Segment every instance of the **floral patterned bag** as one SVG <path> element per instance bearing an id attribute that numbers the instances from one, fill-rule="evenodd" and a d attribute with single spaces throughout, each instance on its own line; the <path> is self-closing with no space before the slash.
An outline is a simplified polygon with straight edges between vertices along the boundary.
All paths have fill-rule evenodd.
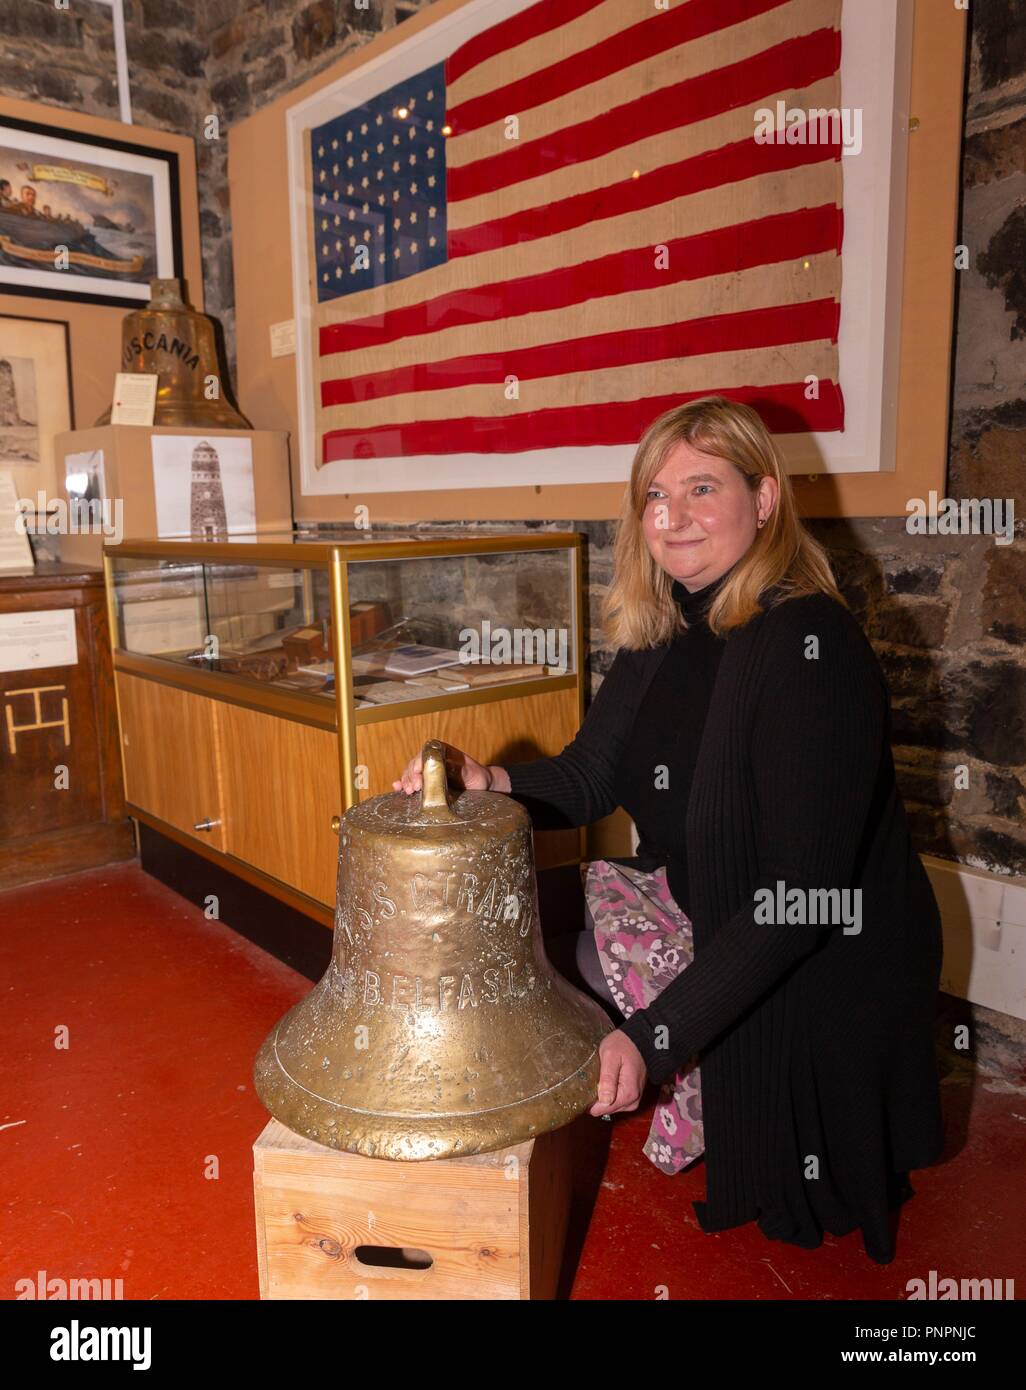
<path id="1" fill-rule="evenodd" d="M 649 872 L 599 859 L 581 866 L 587 904 L 592 917 L 600 961 L 614 1002 L 625 1017 L 646 1006 L 694 959 L 692 924 L 670 895 L 664 868 Z M 672 1175 L 695 1161 L 704 1151 L 699 1068 L 697 1064 L 663 1084 L 643 1152 L 662 1171 Z"/>

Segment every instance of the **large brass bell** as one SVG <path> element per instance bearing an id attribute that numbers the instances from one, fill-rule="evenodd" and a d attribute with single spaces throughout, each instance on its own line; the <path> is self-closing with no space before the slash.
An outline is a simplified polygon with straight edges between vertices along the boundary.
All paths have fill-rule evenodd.
<path id="1" fill-rule="evenodd" d="M 151 280 L 151 298 L 147 305 L 127 313 L 122 323 L 122 354 L 120 372 L 158 375 L 154 420 L 156 426 L 197 426 L 201 428 L 250 429 L 249 421 L 237 411 L 225 395 L 213 321 L 182 302 L 180 281 L 172 279 Z M 109 423 L 111 412 L 109 407 L 96 422 L 97 426 Z"/>
<path id="2" fill-rule="evenodd" d="M 599 1041 L 614 1026 L 601 1008 L 555 972 L 545 956 L 540 932 L 530 819 L 523 808 L 507 796 L 481 791 L 447 792 L 444 744 L 431 740 L 424 748 L 422 793 L 381 795 L 351 808 L 341 821 L 333 958 L 323 979 L 274 1028 L 257 1055 L 253 1079 L 267 1109 L 287 1127 L 325 1145 L 378 1158 L 400 1160 L 443 1159 L 502 1148 L 567 1124 L 596 1099 Z"/>

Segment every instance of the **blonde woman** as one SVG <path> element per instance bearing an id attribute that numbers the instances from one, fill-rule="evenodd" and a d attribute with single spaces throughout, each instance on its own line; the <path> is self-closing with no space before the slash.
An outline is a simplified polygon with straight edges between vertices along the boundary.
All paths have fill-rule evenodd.
<path id="1" fill-rule="evenodd" d="M 799 522 L 789 481 L 760 416 L 745 406 L 714 396 L 673 408 L 650 425 L 638 447 L 623 504 L 603 619 L 616 656 L 576 738 L 557 756 L 504 766 L 485 766 L 450 748 L 450 773 L 461 786 L 507 792 L 529 808 L 536 824 L 583 825 L 625 806 L 640 833 L 637 855 L 588 866 L 589 929 L 578 952 L 580 971 L 623 1022 L 603 1040 L 595 1116 L 637 1109 L 647 1077 L 663 1087 L 645 1152 L 668 1173 L 705 1153 L 706 1197 L 694 1207 L 703 1230 L 720 1231 L 755 1220 L 766 1236 L 808 1248 L 858 1229 L 869 1257 L 882 1264 L 894 1258 L 894 1208 L 911 1193 L 907 1174 L 941 1156 L 942 1128 L 933 1032 L 942 949 L 939 913 L 927 876 L 911 841 L 892 763 L 888 691 L 872 648 L 838 591 L 825 552 Z M 394 785 L 409 793 L 421 786 L 418 756 Z"/>

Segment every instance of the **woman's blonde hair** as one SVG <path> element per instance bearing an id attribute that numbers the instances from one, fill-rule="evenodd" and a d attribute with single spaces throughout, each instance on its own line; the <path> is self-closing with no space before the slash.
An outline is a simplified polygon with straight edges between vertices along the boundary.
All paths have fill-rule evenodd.
<path id="1" fill-rule="evenodd" d="M 614 546 L 614 578 L 602 602 L 601 619 L 607 643 L 636 650 L 664 644 L 686 625 L 671 592 L 673 580 L 652 558 L 641 526 L 649 489 L 672 447 L 683 440 L 699 452 L 731 462 L 743 475 L 753 492 L 765 476 L 774 478 L 778 486 L 778 500 L 748 550 L 735 565 L 710 608 L 707 620 L 712 631 L 722 634 L 743 625 L 762 610 L 764 598 L 771 604 L 804 594 L 824 592 L 844 604 L 825 551 L 798 519 L 792 487 L 772 438 L 758 414 L 751 407 L 716 395 L 690 401 L 663 414 L 649 426 L 638 445 L 624 498 Z"/>

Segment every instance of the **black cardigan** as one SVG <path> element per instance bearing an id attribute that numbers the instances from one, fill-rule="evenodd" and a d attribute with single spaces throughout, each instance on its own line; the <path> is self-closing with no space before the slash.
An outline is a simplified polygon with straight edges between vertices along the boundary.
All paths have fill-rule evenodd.
<path id="1" fill-rule="evenodd" d="M 892 764 L 889 695 L 873 649 L 849 610 L 823 593 L 778 602 L 729 635 L 718 671 L 684 821 L 696 959 L 650 1006 L 621 1025 L 640 1049 L 652 1080 L 663 1081 L 696 1053 L 700 1060 L 707 1175 L 706 1201 L 693 1203 L 702 1229 L 716 1232 L 756 1219 L 766 1236 L 814 1249 L 825 1230 L 840 1236 L 860 1226 L 869 1257 L 886 1264 L 895 1253 L 888 1206 L 909 1193 L 904 1174 L 938 1159 L 944 1142 L 933 1036 L 942 947 L 939 912 L 926 872 L 911 842 Z M 614 811 L 613 778 L 642 695 L 670 644 L 643 651 L 619 650 L 578 734 L 558 756 L 507 766 L 512 792 L 539 824 L 586 825 Z M 861 930 L 759 921 L 755 892 L 786 889 L 861 889 Z"/>

